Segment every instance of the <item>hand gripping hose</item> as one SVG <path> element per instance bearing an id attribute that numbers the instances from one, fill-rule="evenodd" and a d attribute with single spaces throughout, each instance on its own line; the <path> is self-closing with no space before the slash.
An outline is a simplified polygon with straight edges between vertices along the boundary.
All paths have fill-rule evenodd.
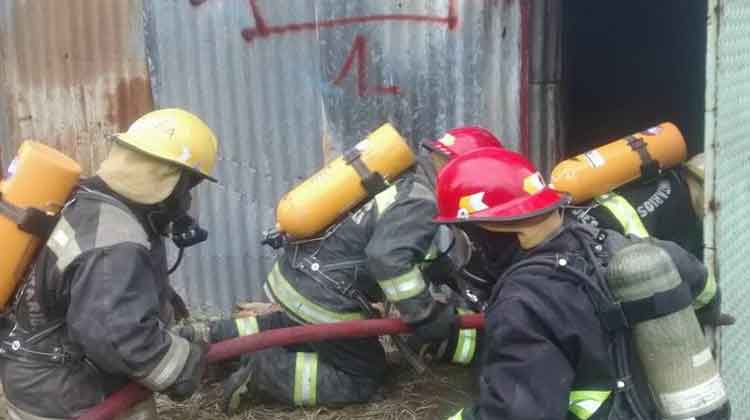
<path id="1" fill-rule="evenodd" d="M 243 354 L 257 351 L 268 348 L 311 342 L 349 338 L 356 338 L 407 333 L 412 332 L 412 328 L 399 319 L 373 319 L 348 321 L 326 324 L 307 325 L 263 331 L 256 334 L 231 339 L 210 345 L 207 357 L 210 364 L 237 357 Z M 112 394 L 100 404 L 94 407 L 81 416 L 78 420 L 109 420 L 151 395 L 151 391 L 136 383 L 131 383 Z M 470 314 L 459 317 L 459 326 L 463 329 L 481 329 L 484 325 L 484 318 L 482 314 Z"/>

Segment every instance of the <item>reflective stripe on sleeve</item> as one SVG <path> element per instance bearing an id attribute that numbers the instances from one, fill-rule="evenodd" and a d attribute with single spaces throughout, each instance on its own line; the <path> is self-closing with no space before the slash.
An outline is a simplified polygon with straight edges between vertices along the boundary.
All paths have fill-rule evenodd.
<path id="1" fill-rule="evenodd" d="M 467 365 L 471 363 L 474 357 L 476 347 L 477 329 L 460 329 L 452 360 L 453 363 Z M 458 308 L 459 316 L 473 312 Z"/>
<path id="2" fill-rule="evenodd" d="M 284 277 L 280 270 L 277 262 L 268 277 L 268 289 L 273 296 L 273 300 L 280 304 L 296 318 L 304 322 L 315 324 L 364 319 L 363 313 L 359 312 L 339 313 L 328 310 L 310 301 L 299 293 Z"/>
<path id="3" fill-rule="evenodd" d="M 700 309 L 712 301 L 716 295 L 717 289 L 717 285 L 716 280 L 712 273 L 709 273 L 706 279 L 706 283 L 703 290 L 701 292 L 694 300 L 693 305 L 696 310 Z"/>
<path id="4" fill-rule="evenodd" d="M 240 337 L 249 335 L 254 334 L 259 332 L 259 328 L 256 316 L 249 317 L 237 318 L 234 321 L 238 332 L 238 336 Z"/>
<path id="5" fill-rule="evenodd" d="M 56 266 L 62 274 L 70 263 L 82 253 L 81 249 L 75 237 L 75 231 L 65 218 L 61 217 L 50 236 L 46 245 L 51 252 L 55 255 L 57 259 Z"/>
<path id="6" fill-rule="evenodd" d="M 392 185 L 375 196 L 375 200 L 377 207 L 377 218 L 379 218 L 386 209 L 395 201 L 398 191 L 396 185 Z"/>
<path id="7" fill-rule="evenodd" d="M 377 281 L 383 291 L 387 299 L 392 302 L 398 302 L 416 296 L 427 288 L 419 268 L 415 266 L 407 272 L 396 277 L 387 280 Z"/>
<path id="8" fill-rule="evenodd" d="M 448 420 L 463 420 L 463 409 L 461 410 L 452 416 L 447 419 Z"/>
<path id="9" fill-rule="evenodd" d="M 152 390 L 162 391 L 172 385 L 177 379 L 184 368 L 190 352 L 190 345 L 187 340 L 168 331 L 171 340 L 170 345 L 166 353 L 155 367 L 143 377 L 138 382 Z"/>
<path id="10" fill-rule="evenodd" d="M 641 238 L 645 238 L 650 236 L 637 212 L 630 204 L 630 203 L 621 196 L 613 192 L 594 198 L 596 202 L 608 209 L 623 227 L 625 234 L 634 235 Z"/>
<path id="11" fill-rule="evenodd" d="M 300 352 L 296 354 L 294 389 L 294 404 L 298 406 L 312 406 L 316 405 L 318 357 L 317 353 L 304 353 Z"/>
<path id="12" fill-rule="evenodd" d="M 594 390 L 582 390 L 580 391 L 571 391 L 569 399 L 569 411 L 581 420 L 587 420 L 596 412 L 609 397 L 612 391 Z"/>

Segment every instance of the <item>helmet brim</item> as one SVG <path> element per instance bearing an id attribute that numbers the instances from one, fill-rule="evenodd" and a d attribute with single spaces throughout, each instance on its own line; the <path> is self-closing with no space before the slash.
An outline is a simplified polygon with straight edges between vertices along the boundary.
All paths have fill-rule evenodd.
<path id="1" fill-rule="evenodd" d="M 165 158 L 142 148 L 133 145 L 132 142 L 125 140 L 127 137 L 127 133 L 117 133 L 105 137 L 111 141 L 114 141 L 123 146 L 144 154 L 163 162 L 177 166 L 181 169 L 188 171 L 188 172 L 197 176 L 201 179 L 204 179 L 215 183 L 219 183 L 217 179 L 177 160 Z"/>
<path id="2" fill-rule="evenodd" d="M 560 208 L 570 203 L 571 198 L 569 194 L 558 192 L 549 188 L 545 189 L 531 197 L 526 198 L 526 205 L 535 208 L 535 210 L 527 210 L 519 207 L 513 204 L 499 208 L 491 208 L 473 213 L 468 218 L 448 217 L 444 217 L 438 216 L 433 219 L 433 223 L 446 224 L 481 223 L 488 222 L 504 223 L 521 221 L 544 215 Z"/>

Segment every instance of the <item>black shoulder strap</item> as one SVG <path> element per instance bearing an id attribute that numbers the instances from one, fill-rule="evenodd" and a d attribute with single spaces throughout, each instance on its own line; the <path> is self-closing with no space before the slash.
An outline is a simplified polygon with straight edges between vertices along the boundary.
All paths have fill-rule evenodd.
<path id="1" fill-rule="evenodd" d="M 0 194 L 0 214 L 4 216 L 15 223 L 19 229 L 42 239 L 46 239 L 49 235 L 57 222 L 59 215 L 50 214 L 42 210 L 32 207 L 25 208 L 16 206 L 7 201 Z"/>

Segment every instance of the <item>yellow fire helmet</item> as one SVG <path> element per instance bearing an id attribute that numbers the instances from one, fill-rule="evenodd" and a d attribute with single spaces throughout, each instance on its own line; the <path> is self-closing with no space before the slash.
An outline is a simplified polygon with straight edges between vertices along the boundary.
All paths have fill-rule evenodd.
<path id="1" fill-rule="evenodd" d="M 218 146 L 218 142 L 214 133 L 198 116 L 181 109 L 171 108 L 152 111 L 142 116 L 133 123 L 126 132 L 113 135 L 112 139 L 124 145 L 135 149 L 158 159 L 172 163 L 210 181 L 217 182 L 210 174 L 215 164 Z"/>

